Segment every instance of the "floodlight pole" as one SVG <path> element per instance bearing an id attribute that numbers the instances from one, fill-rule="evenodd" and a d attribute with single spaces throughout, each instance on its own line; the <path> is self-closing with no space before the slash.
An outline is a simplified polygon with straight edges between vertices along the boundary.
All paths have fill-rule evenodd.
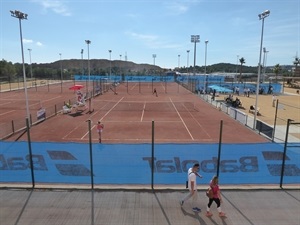
<path id="1" fill-rule="evenodd" d="M 178 56 L 178 71 L 180 67 L 180 53 Z"/>
<path id="2" fill-rule="evenodd" d="M 60 75 L 61 83 L 61 92 L 62 94 L 63 86 L 62 84 L 63 84 L 62 80 L 63 82 L 63 78 L 62 65 L 62 59 L 61 55 L 63 54 L 59 53 L 60 57 L 60 65 L 61 77 Z"/>
<path id="3" fill-rule="evenodd" d="M 200 35 L 191 35 L 191 42 L 194 43 L 194 63 L 193 74 L 195 77 L 195 72 L 196 58 L 196 43 L 200 42 Z"/>
<path id="4" fill-rule="evenodd" d="M 30 61 L 30 66 L 31 80 L 33 78 L 32 67 L 31 57 L 31 53 L 32 49 L 28 49 L 29 53 Z"/>
<path id="5" fill-rule="evenodd" d="M 87 93 L 89 104 L 89 109 L 88 113 L 89 113 L 93 112 L 91 110 L 91 102 L 92 96 L 91 96 L 89 91 L 90 77 L 90 61 L 89 50 L 89 46 L 91 43 L 91 41 L 89 40 L 85 40 L 86 43 L 88 48 L 88 80 L 87 89 Z"/>
<path id="6" fill-rule="evenodd" d="M 269 51 L 268 52 L 264 46 L 263 51 L 264 54 L 263 59 L 263 69 L 262 78 L 262 82 L 265 82 L 265 78 L 266 66 L 267 58 L 267 54 Z"/>
<path id="7" fill-rule="evenodd" d="M 29 109 L 28 98 L 27 87 L 26 74 L 25 70 L 24 55 L 23 44 L 22 31 L 21 20 L 26 19 L 27 21 L 27 17 L 28 15 L 19 11 L 16 10 L 14 11 L 11 10 L 11 16 L 19 19 L 20 36 L 21 46 L 22 57 L 23 71 L 24 87 L 25 97 L 26 107 L 27 117 L 29 121 L 29 128 L 31 125 L 31 121 Z"/>
<path id="8" fill-rule="evenodd" d="M 205 87 L 205 91 L 207 91 L 208 85 L 208 77 L 206 69 L 207 57 L 207 45 L 209 41 L 207 39 L 205 42 L 205 74 L 206 78 Z"/>
<path id="9" fill-rule="evenodd" d="M 110 59 L 110 67 L 109 80 L 111 80 L 111 68 L 112 70 L 111 66 L 112 68 L 111 63 L 111 54 L 112 50 L 107 50 L 109 51 Z"/>
<path id="10" fill-rule="evenodd" d="M 154 54 L 152 55 L 153 59 L 153 64 L 155 67 L 155 62 L 156 54 Z"/>
<path id="11" fill-rule="evenodd" d="M 188 72 L 189 67 L 188 69 L 189 66 L 189 54 L 190 50 L 187 50 L 187 74 Z"/>
<path id="12" fill-rule="evenodd" d="M 256 94 L 255 107 L 254 118 L 253 129 L 255 129 L 257 120 L 257 112 L 258 102 L 259 88 L 261 72 L 261 63 L 262 49 L 263 41 L 264 23 L 264 19 L 270 15 L 270 11 L 268 10 L 267 10 L 262 13 L 257 16 L 259 16 L 259 20 L 262 20 L 262 26 L 261 37 L 260 50 L 259 57 L 258 72 L 257 81 L 256 90 Z"/>
<path id="13" fill-rule="evenodd" d="M 237 55 L 236 68 L 236 77 L 235 75 L 234 81 L 236 81 L 236 79 L 238 76 L 238 65 L 239 55 Z"/>

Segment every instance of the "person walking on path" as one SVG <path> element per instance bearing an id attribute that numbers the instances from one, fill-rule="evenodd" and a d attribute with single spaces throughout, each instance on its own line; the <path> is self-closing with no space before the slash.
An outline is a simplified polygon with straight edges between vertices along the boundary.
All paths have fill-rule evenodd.
<path id="1" fill-rule="evenodd" d="M 212 192 L 212 196 L 209 197 L 209 203 L 208 201 L 206 216 L 209 217 L 213 216 L 214 215 L 210 212 L 210 208 L 213 202 L 213 201 L 217 204 L 217 208 L 220 217 L 226 217 L 225 213 L 221 211 L 221 205 L 222 199 L 218 183 L 218 177 L 216 176 L 214 176 L 210 182 L 210 188 Z"/>
<path id="2" fill-rule="evenodd" d="M 191 198 L 192 198 L 194 207 L 192 208 L 194 212 L 200 212 L 201 210 L 201 209 L 195 206 L 197 202 L 198 199 L 197 186 L 196 178 L 197 176 L 201 178 L 203 177 L 199 174 L 198 175 L 199 168 L 199 164 L 197 163 L 193 165 L 193 167 L 188 170 L 188 182 L 189 194 L 184 197 L 180 202 L 180 205 L 183 206 L 184 202 Z"/>
<path id="3" fill-rule="evenodd" d="M 97 126 L 97 132 L 99 136 L 99 143 L 102 143 L 101 137 L 103 129 L 104 129 L 104 125 L 100 122 L 102 121 L 98 121 Z"/>

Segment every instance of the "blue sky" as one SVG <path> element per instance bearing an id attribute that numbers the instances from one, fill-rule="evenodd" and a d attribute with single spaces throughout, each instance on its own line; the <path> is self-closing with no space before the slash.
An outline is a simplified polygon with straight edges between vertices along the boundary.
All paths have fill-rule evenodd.
<path id="1" fill-rule="evenodd" d="M 154 64 L 153 54 L 156 54 L 155 64 L 161 67 L 168 68 L 181 67 L 193 64 L 194 56 L 194 45 L 191 41 L 191 35 L 200 35 L 200 43 L 197 43 L 196 60 L 196 65 L 203 66 L 205 62 L 205 40 L 209 41 L 207 45 L 207 65 L 219 63 L 237 63 L 237 56 L 245 58 L 246 66 L 258 66 L 262 22 L 257 15 L 268 9 L 272 13 L 265 19 L 264 40 L 263 47 L 267 48 L 267 66 L 272 66 L 278 63 L 282 65 L 291 65 L 296 54 L 300 55 L 300 0 L 294 0 L 78 0 L 0 0 L 0 58 L 13 62 L 22 62 L 18 20 L 10 15 L 10 10 L 17 10 L 28 14 L 28 20 L 23 20 L 22 25 L 25 62 L 30 63 L 28 48 L 32 49 L 31 58 L 33 63 L 48 63 L 60 60 L 60 54 L 63 59 L 81 59 L 81 49 L 85 49 L 83 57 L 87 58 L 87 47 L 85 40 L 90 40 L 90 59 L 110 59 L 108 50 L 112 50 L 111 60 L 124 60 L 127 54 L 127 60 L 137 63 Z M 191 51 L 187 55 L 187 50 Z"/>

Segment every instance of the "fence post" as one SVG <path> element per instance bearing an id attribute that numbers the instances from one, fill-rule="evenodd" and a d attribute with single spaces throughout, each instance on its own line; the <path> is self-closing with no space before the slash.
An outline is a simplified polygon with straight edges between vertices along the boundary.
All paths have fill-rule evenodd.
<path id="1" fill-rule="evenodd" d="M 31 171 L 32 185 L 33 189 L 35 186 L 34 170 L 34 169 L 32 157 L 31 141 L 30 134 L 30 129 L 29 120 L 30 119 L 26 118 L 26 125 L 27 131 L 28 143 L 29 155 L 30 165 Z"/>
<path id="2" fill-rule="evenodd" d="M 86 122 L 88 122 L 88 126 L 89 138 L 89 144 L 90 158 L 90 162 L 91 178 L 91 186 L 92 190 L 94 189 L 94 185 L 93 172 L 93 163 L 92 148 L 92 139 L 91 135 L 92 137 L 91 130 L 91 121 L 90 119 Z"/>
<path id="3" fill-rule="evenodd" d="M 91 128 L 91 121 L 90 119 L 86 122 L 88 122 L 89 141 L 90 160 L 90 166 L 91 182 L 91 200 L 92 204 L 91 209 L 91 224 L 94 225 L 94 187 L 93 170 L 93 162 L 92 149 L 92 145 Z"/>
<path id="4" fill-rule="evenodd" d="M 288 139 L 289 131 L 290 122 L 293 120 L 289 119 L 287 121 L 287 126 L 285 139 L 284 148 L 282 163 L 281 171 L 280 184 L 280 188 L 282 188 L 283 179 L 284 173 L 285 162 L 286 156 L 286 152 Z"/>
<path id="5" fill-rule="evenodd" d="M 272 142 L 274 142 L 275 133 L 277 120 L 278 109 L 279 101 L 277 98 L 276 104 L 276 108 L 274 122 L 274 126 L 272 136 Z"/>
<path id="6" fill-rule="evenodd" d="M 219 177 L 220 160 L 221 153 L 222 137 L 223 121 L 224 120 L 221 120 L 220 125 L 220 131 L 219 140 L 218 155 L 217 171 L 217 176 Z"/>
<path id="7" fill-rule="evenodd" d="M 154 185 L 154 122 L 152 119 L 152 149 L 151 154 L 152 152 L 151 163 L 151 188 L 152 190 L 154 189 L 153 185 L 154 187 L 153 183 Z"/>

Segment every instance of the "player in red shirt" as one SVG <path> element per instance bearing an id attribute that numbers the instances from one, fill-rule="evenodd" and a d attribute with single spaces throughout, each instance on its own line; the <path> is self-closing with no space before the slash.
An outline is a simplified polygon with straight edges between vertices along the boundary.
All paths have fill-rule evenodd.
<path id="1" fill-rule="evenodd" d="M 102 121 L 98 121 L 97 126 L 97 132 L 99 136 L 99 143 L 102 143 L 101 136 L 102 132 L 104 128 L 104 125 L 100 122 Z"/>

